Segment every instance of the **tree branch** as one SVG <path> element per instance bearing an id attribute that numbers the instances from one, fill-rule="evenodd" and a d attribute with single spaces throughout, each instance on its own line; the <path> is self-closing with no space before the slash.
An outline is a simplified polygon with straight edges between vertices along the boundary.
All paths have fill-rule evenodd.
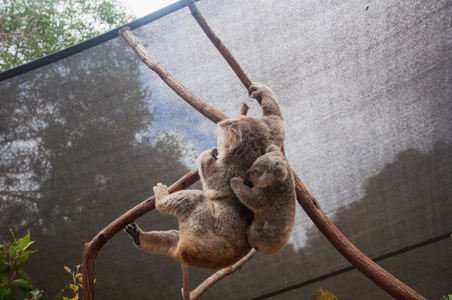
<path id="1" fill-rule="evenodd" d="M 296 191 L 298 201 L 308 215 L 319 229 L 340 253 L 365 275 L 386 291 L 398 299 L 426 299 L 401 282 L 392 275 L 377 265 L 361 252 L 342 235 L 321 209 L 314 197 L 309 193 L 299 178 L 294 172 L 294 177 L 296 181 Z M 151 197 L 127 212 L 105 228 L 90 242 L 83 241 L 83 290 L 84 299 L 94 299 L 94 262 L 98 252 L 107 241 L 129 223 L 154 208 L 154 197 Z M 128 28 L 122 28 L 119 33 L 134 50 L 144 63 L 159 75 L 166 84 L 188 103 L 210 120 L 216 123 L 227 118 L 226 116 L 209 106 L 177 80 L 159 63 L 152 57 L 133 35 Z M 235 60 L 230 62 L 231 55 L 215 35 L 211 37 L 207 32 L 214 32 L 207 26 L 204 30 L 211 40 L 233 69 L 244 85 L 248 89 L 251 82 Z M 228 275 L 239 268 L 238 264 L 247 261 L 255 254 L 253 249 L 249 254 L 237 264 L 218 272 L 211 276 L 220 279 L 207 280 L 190 294 L 196 296 L 195 291 L 201 291 L 200 296 L 205 290 L 202 286 L 209 287 L 223 277 Z M 185 188 L 200 179 L 197 170 L 187 174 L 170 187 L 170 193 Z M 202 16 L 192 0 L 186 0 L 190 8 L 195 7 L 194 17 L 198 20 Z M 207 24 L 202 17 L 200 24 Z"/>
<path id="2" fill-rule="evenodd" d="M 214 284 L 223 278 L 233 273 L 238 270 L 258 252 L 253 248 L 246 256 L 232 266 L 225 268 L 215 273 L 198 286 L 197 288 L 190 293 L 190 300 L 194 300 L 201 296 L 204 292 Z"/>
<path id="3" fill-rule="evenodd" d="M 136 38 L 131 32 L 129 27 L 124 27 L 118 32 L 147 66 L 158 74 L 165 83 L 182 98 L 189 104 L 204 115 L 207 118 L 213 122 L 216 123 L 227 118 L 228 117 L 210 106 L 186 87 L 178 80 L 162 65 L 156 60 L 152 56 Z"/>
<path id="4" fill-rule="evenodd" d="M 365 255 L 350 242 L 337 228 L 325 214 L 315 199 L 309 192 L 294 172 L 296 187 L 297 200 L 314 223 L 335 248 L 352 264 L 361 272 L 384 290 L 393 296 L 398 299 L 426 299 L 391 274 L 382 268 Z M 193 0 L 185 0 L 195 18 L 211 41 L 223 56 L 248 90 L 251 82 L 238 64 L 235 59 L 231 59 L 232 55 L 215 35 L 196 6 Z"/>
<path id="5" fill-rule="evenodd" d="M 182 276 L 183 280 L 183 286 L 181 290 L 182 294 L 182 299 L 185 300 L 190 300 L 189 280 L 188 268 L 186 264 L 181 263 Z"/>
<path id="6" fill-rule="evenodd" d="M 192 14 L 196 20 L 207 36 L 222 55 L 231 67 L 245 87 L 248 91 L 252 83 L 230 52 L 224 45 L 214 32 L 210 27 L 205 19 L 195 4 L 193 0 L 185 0 Z"/>
<path id="7" fill-rule="evenodd" d="M 124 228 L 128 224 L 132 222 L 141 216 L 155 208 L 155 196 L 152 196 L 122 215 L 102 230 L 89 242 L 83 241 L 82 243 L 83 257 L 83 300 L 94 300 L 94 263 L 99 251 L 113 236 Z M 196 170 L 188 173 L 182 177 L 169 187 L 169 192 L 172 193 L 186 188 L 199 180 L 198 170 Z"/>

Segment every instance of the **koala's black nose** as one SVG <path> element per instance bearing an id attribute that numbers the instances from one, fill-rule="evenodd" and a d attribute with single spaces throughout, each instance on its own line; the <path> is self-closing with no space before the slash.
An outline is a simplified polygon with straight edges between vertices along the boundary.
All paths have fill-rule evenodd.
<path id="1" fill-rule="evenodd" d="M 244 182 L 243 181 L 244 185 L 245 185 L 251 188 L 254 186 L 249 177 L 250 172 L 251 171 L 247 170 L 245 175 Z"/>

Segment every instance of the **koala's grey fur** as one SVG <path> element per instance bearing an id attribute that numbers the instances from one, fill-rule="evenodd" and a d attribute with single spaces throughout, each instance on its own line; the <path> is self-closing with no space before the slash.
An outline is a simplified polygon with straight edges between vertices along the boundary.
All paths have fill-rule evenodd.
<path id="1" fill-rule="evenodd" d="M 268 148 L 267 153 L 257 159 L 246 173 L 245 180 L 238 177 L 231 179 L 231 186 L 234 192 L 242 203 L 254 213 L 254 218 L 247 234 L 249 243 L 259 252 L 269 255 L 275 254 L 281 250 L 289 240 L 294 225 L 296 208 L 296 199 L 294 178 L 288 161 L 277 146 L 272 145 Z M 249 187 L 247 181 L 251 182 L 253 186 Z"/>
<path id="2" fill-rule="evenodd" d="M 158 231 L 144 232 L 134 224 L 130 224 L 124 229 L 133 239 L 137 247 L 146 251 L 170 256 L 185 264 L 196 268 L 217 270 L 232 265 L 249 252 L 252 248 L 247 239 L 247 230 L 252 218 L 252 213 L 237 199 L 230 186 L 230 182 L 233 177 L 244 177 L 246 172 L 257 158 L 264 154 L 269 145 L 274 144 L 281 147 L 284 140 L 285 130 L 281 112 L 273 92 L 266 86 L 259 84 L 253 84 L 250 88 L 250 92 L 253 97 L 260 100 L 263 116 L 259 117 L 239 116 L 219 122 L 216 130 L 218 150 L 214 148 L 203 152 L 197 160 L 203 191 L 187 190 L 169 194 L 166 186 L 159 184 L 154 188 L 156 199 L 156 208 L 159 212 L 171 214 L 177 217 L 180 225 L 180 231 Z"/>

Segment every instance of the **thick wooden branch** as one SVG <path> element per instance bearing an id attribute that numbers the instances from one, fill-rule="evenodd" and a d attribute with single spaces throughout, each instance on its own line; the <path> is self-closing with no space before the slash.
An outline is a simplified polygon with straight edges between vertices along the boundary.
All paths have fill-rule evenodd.
<path id="1" fill-rule="evenodd" d="M 297 200 L 314 223 L 335 248 L 351 263 L 366 276 L 391 295 L 398 299 L 426 299 L 396 278 L 391 274 L 382 268 L 365 255 L 350 242 L 337 228 L 325 214 L 315 199 L 309 192 L 295 173 L 293 174 L 296 181 L 296 186 Z M 185 0 L 195 18 L 215 46 L 223 56 L 248 90 L 251 82 L 238 64 L 235 59 L 231 59 L 232 55 L 215 35 L 196 6 L 193 0 Z"/>
<path id="2" fill-rule="evenodd" d="M 155 196 L 152 196 L 128 211 L 111 223 L 101 231 L 89 242 L 83 241 L 82 245 L 83 255 L 83 272 L 82 276 L 83 282 L 83 300 L 90 300 L 94 299 L 94 266 L 95 260 L 99 251 L 113 236 L 124 228 L 128 224 L 132 222 L 141 216 L 155 208 L 155 204 L 154 202 Z M 188 173 L 182 177 L 169 187 L 169 192 L 173 193 L 180 190 L 185 189 L 199 180 L 199 174 L 197 169 Z"/>
<path id="3" fill-rule="evenodd" d="M 321 209 L 314 197 L 310 194 L 295 173 L 297 200 L 314 223 L 340 253 L 365 275 L 397 299 L 426 299 L 401 282 L 389 273 L 377 265 L 361 252 L 342 235 Z M 151 197 L 135 207 L 103 229 L 91 242 L 83 241 L 83 299 L 94 299 L 94 263 L 97 255 L 102 246 L 106 244 L 111 237 L 137 218 L 154 208 L 154 197 Z M 159 75 L 165 83 L 187 102 L 210 120 L 217 123 L 227 117 L 211 107 L 195 95 L 176 79 L 159 63 L 155 60 L 135 38 L 127 27 L 120 31 L 121 36 L 125 39 L 143 61 L 147 65 Z M 170 193 L 183 189 L 200 179 L 197 170 L 187 174 L 170 187 Z M 251 83 L 234 58 L 234 63 L 229 63 L 247 89 Z M 210 38 L 228 62 L 232 55 L 217 38 Z M 220 271 L 211 277 L 221 278 L 232 273 L 228 269 L 235 271 L 241 261 L 235 265 Z M 205 282 L 206 289 L 219 279 L 209 280 Z M 254 250 L 243 259 L 245 264 L 254 254 Z M 194 18 L 203 17 L 196 7 Z M 193 1 L 186 0 L 192 10 Z M 200 286 L 199 291 L 203 290 L 200 295 L 206 290 Z M 192 293 L 196 295 L 197 288 Z"/>

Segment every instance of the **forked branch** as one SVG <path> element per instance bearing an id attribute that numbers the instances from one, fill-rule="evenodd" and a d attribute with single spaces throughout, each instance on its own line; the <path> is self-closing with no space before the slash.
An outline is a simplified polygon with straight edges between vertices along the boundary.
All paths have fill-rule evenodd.
<path id="1" fill-rule="evenodd" d="M 325 214 L 315 199 L 307 190 L 296 174 L 294 173 L 297 197 L 299 203 L 314 223 L 336 249 L 360 271 L 379 286 L 397 299 L 426 299 L 376 264 L 355 247 L 334 225 Z M 98 252 L 103 245 L 126 225 L 145 213 L 153 209 L 154 205 L 153 196 L 135 207 L 103 229 L 92 241 L 83 243 L 83 252 L 84 256 L 83 269 L 84 299 L 94 299 L 94 262 Z M 128 29 L 124 28 L 120 32 L 121 36 L 125 39 L 143 61 L 147 65 L 161 77 L 163 81 L 188 103 L 210 120 L 216 123 L 226 118 L 226 116 L 209 106 L 195 95 L 176 79 L 160 64 L 151 56 Z M 203 28 L 216 47 L 229 63 L 246 88 L 250 87 L 251 82 L 235 60 L 230 62 L 231 55 L 218 38 L 211 38 L 212 30 L 207 26 L 208 30 Z M 182 178 L 169 188 L 171 192 L 184 188 L 199 180 L 198 171 L 193 171 Z M 201 26 L 208 25 L 192 0 L 185 0 L 194 14 Z M 226 271 L 222 270 L 213 275 L 222 274 L 228 275 Z M 243 263 L 247 261 L 254 253 L 250 252 Z M 195 290 L 190 294 L 190 298 L 196 296 Z M 209 286 L 210 282 L 205 284 Z"/>
<path id="2" fill-rule="evenodd" d="M 90 300 L 94 299 L 94 266 L 95 260 L 99 251 L 113 236 L 124 228 L 128 224 L 132 222 L 141 216 L 155 208 L 155 196 L 152 196 L 136 206 L 115 220 L 102 230 L 89 242 L 83 241 L 82 245 L 83 255 L 83 300 Z M 199 175 L 197 170 L 195 170 L 186 174 L 169 187 L 169 192 L 173 193 L 180 190 L 185 189 L 199 180 Z"/>
<path id="3" fill-rule="evenodd" d="M 293 173 L 295 178 L 297 199 L 299 203 L 314 223 L 322 233 L 339 252 L 362 273 L 387 292 L 397 299 L 426 299 L 391 274 L 382 268 L 365 255 L 350 242 L 337 228 L 325 214 L 315 199 L 309 192 L 295 173 Z M 248 90 L 249 86 L 245 83 L 251 82 L 235 60 L 233 58 L 234 63 L 230 63 L 232 54 L 226 48 L 223 44 L 215 41 L 219 40 L 208 25 L 198 8 L 196 6 L 193 0 L 185 0 L 191 11 L 193 16 L 219 51 L 229 63 L 231 67 Z"/>

